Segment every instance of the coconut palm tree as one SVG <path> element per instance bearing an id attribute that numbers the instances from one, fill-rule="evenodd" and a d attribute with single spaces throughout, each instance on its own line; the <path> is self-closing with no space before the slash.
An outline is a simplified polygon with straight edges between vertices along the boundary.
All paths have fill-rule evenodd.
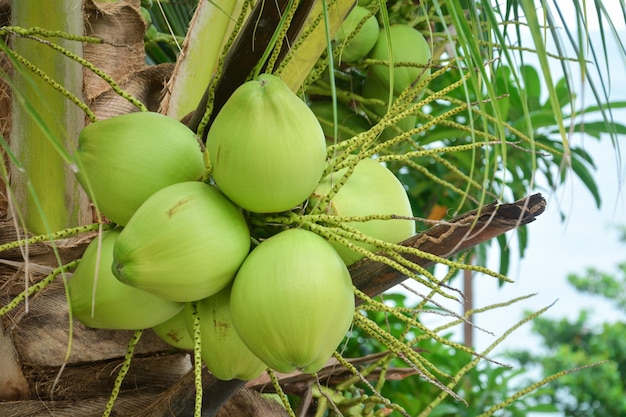
<path id="1" fill-rule="evenodd" d="M 446 396 L 457 397 L 454 389 L 462 375 L 490 352 L 476 352 L 439 336 L 438 329 L 421 329 L 427 337 L 469 354 L 467 366 L 453 375 L 406 339 L 407 332 L 393 333 L 375 324 L 357 310 L 354 323 L 389 349 L 389 354 L 349 360 L 336 353 L 336 362 L 316 375 L 278 376 L 270 370 L 268 380 L 247 384 L 242 380 L 219 381 L 200 369 L 200 343 L 195 343 L 195 373 L 190 371 L 188 351 L 172 348 L 150 331 L 93 330 L 72 319 L 64 285 L 88 244 L 112 225 L 75 180 L 77 137 L 85 125 L 134 111 L 158 111 L 189 126 L 203 145 L 217 114 L 239 86 L 262 73 L 275 74 L 313 109 L 324 130 L 330 162 L 324 174 L 343 169 L 352 172 L 358 159 L 375 158 L 392 170 L 404 185 L 421 233 L 401 244 L 375 242 L 372 251 L 386 250 L 386 260 L 365 250 L 366 259 L 350 268 L 360 307 L 402 317 L 406 329 L 420 326 L 414 311 L 395 310 L 372 298 L 408 276 L 419 281 L 427 293 L 420 308 L 432 307 L 439 297 L 459 297 L 459 291 L 445 283 L 458 269 L 479 270 L 504 281 L 509 254 L 501 238 L 502 274 L 468 262 L 461 253 L 517 227 L 523 250 L 527 231 L 521 227 L 542 213 L 545 202 L 535 192 L 535 179 L 540 174 L 556 189 L 568 174 L 577 174 L 597 197 L 590 156 L 570 142 L 572 132 L 607 133 L 613 142 L 626 128 L 613 120 L 612 110 L 624 104 L 608 102 L 609 80 L 595 78 L 594 65 L 609 66 L 587 42 L 588 20 L 597 15 L 605 45 L 622 16 L 613 16 L 605 4 L 597 1 L 590 12 L 577 0 L 566 6 L 550 2 L 512 1 L 504 5 L 488 1 L 358 2 L 367 11 L 350 31 L 345 24 L 355 1 L 263 1 L 225 0 L 201 2 L 62 0 L 44 7 L 35 0 L 1 2 L 3 21 L 2 148 L 4 152 L 2 206 L 3 224 L 2 316 L 4 327 L 0 368 L 9 370 L 0 380 L 12 389 L 0 392 L 1 398 L 13 401 L 8 415 L 36 415 L 52 408 L 60 415 L 97 415 L 115 410 L 125 415 L 188 415 L 215 415 L 281 415 L 287 412 L 253 390 L 271 384 L 291 415 L 299 403 L 299 415 L 339 411 L 384 416 L 390 409 L 407 416 L 407 412 L 380 394 L 388 377 L 387 366 L 398 356 L 405 360 L 402 377 L 417 374 L 436 387 L 436 393 L 421 412 L 425 415 Z M 309 228 L 332 241 L 345 242 L 346 235 L 372 243 L 339 218 L 340 226 L 312 207 L 297 207 L 288 215 L 248 215 L 254 245 L 285 227 Z M 369 53 L 347 63 L 347 49 L 368 22 L 375 22 L 377 48 L 388 51 L 381 56 Z M 417 42 L 394 43 L 392 33 L 398 25 L 418 33 L 428 49 L 425 62 L 403 57 L 399 50 L 419 46 Z M 574 97 L 580 84 L 569 75 L 573 66 L 579 67 L 594 95 L 596 106 L 580 109 Z M 518 398 L 515 392 L 485 412 L 487 416 Z M 600 121 L 587 131 L 581 114 L 595 113 Z M 371 95 L 366 84 L 378 76 L 383 94 Z M 440 279 L 429 268 L 438 262 L 451 271 Z M 564 68 L 565 78 L 557 81 L 551 62 Z M 538 57 L 538 68 L 525 65 L 528 53 Z M 565 10 L 574 10 L 574 26 L 566 19 Z M 508 205 L 488 204 L 493 199 L 513 201 Z M 380 277 L 388 277 L 381 285 L 372 284 Z M 467 229 L 478 233 L 468 241 Z M 452 322 L 465 320 L 454 313 Z"/>

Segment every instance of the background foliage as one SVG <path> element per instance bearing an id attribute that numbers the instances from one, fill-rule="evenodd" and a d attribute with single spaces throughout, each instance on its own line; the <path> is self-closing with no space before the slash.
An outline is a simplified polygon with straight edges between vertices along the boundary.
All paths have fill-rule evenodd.
<path id="1" fill-rule="evenodd" d="M 541 348 L 538 352 L 520 351 L 510 353 L 510 357 L 516 360 L 523 368 L 540 369 L 545 376 L 559 369 L 573 368 L 591 363 L 605 362 L 601 365 L 578 373 L 569 374 L 551 383 L 553 389 L 548 393 L 544 393 L 543 401 L 554 403 L 560 412 L 567 417 L 606 417 L 626 414 L 626 340 L 624 336 L 626 329 L 626 310 L 624 302 L 624 288 L 626 288 L 626 263 L 620 262 L 612 273 L 592 267 L 581 273 L 571 273 L 567 278 L 570 284 L 580 292 L 592 295 L 598 298 L 598 302 L 611 303 L 619 314 L 613 317 L 598 317 L 597 313 L 591 310 L 579 311 L 577 317 L 557 319 L 538 317 L 533 323 L 533 332 L 541 342 Z M 626 242 L 623 235 L 622 242 Z"/>

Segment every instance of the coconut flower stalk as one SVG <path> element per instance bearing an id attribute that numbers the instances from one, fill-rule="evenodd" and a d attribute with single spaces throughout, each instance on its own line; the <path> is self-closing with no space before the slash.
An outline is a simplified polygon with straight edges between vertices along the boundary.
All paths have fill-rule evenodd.
<path id="1" fill-rule="evenodd" d="M 228 40 L 243 6 L 244 0 L 219 0 L 208 2 L 199 2 L 183 45 L 180 57 L 168 86 L 167 94 L 163 102 L 163 112 L 172 118 L 181 119 L 195 109 L 202 96 L 202 90 L 197 86 L 207 86 L 210 82 L 217 69 L 218 60 L 224 45 Z"/>
<path id="2" fill-rule="evenodd" d="M 258 2 L 250 13 L 223 57 L 221 71 L 218 64 L 217 72 L 212 68 L 204 68 L 209 70 L 212 78 L 197 106 L 191 114 L 187 114 L 185 122 L 191 129 L 199 132 L 204 142 L 209 126 L 230 95 L 254 73 L 257 75 L 271 67 L 294 93 L 300 90 L 309 72 L 322 54 L 326 51 L 332 38 L 355 3 L 353 0 L 339 0 L 329 8 L 326 2 L 316 2 L 312 0 L 304 0 L 292 3 L 287 0 L 281 0 L 264 7 L 265 2 Z M 171 116 L 175 98 L 174 94 L 163 101 Z M 202 120 L 208 107 L 211 107 L 212 115 L 207 127 Z M 179 86 L 177 97 L 187 96 L 186 87 Z M 259 26 L 273 28 L 277 28 L 275 32 L 269 31 L 258 31 Z M 193 33 L 197 29 L 192 27 L 187 38 L 202 35 Z M 173 78 L 185 77 L 183 73 L 174 73 Z M 288 23 L 282 20 L 287 14 L 292 18 Z M 234 28 L 229 27 L 226 34 L 231 35 Z M 197 89 L 197 85 L 191 83 L 189 88 Z M 192 93 L 195 98 L 196 91 Z"/>

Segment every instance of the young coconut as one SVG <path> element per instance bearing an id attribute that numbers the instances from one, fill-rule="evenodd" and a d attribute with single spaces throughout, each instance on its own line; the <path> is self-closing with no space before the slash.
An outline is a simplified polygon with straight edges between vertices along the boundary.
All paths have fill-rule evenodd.
<path id="1" fill-rule="evenodd" d="M 184 350 L 193 350 L 194 344 L 192 337 L 187 328 L 187 322 L 191 316 L 190 307 L 190 303 L 184 303 L 185 307 L 177 314 L 168 320 L 156 326 L 152 327 L 152 329 L 157 336 L 165 342 L 174 347 Z"/>
<path id="2" fill-rule="evenodd" d="M 111 267 L 114 242 L 121 232 L 120 228 L 103 232 L 100 242 L 97 238 L 90 243 L 73 275 L 69 280 L 68 287 L 71 308 L 74 316 L 86 326 L 94 328 L 125 330 L 134 330 L 150 328 L 171 318 L 183 309 L 184 304 L 165 300 L 152 294 L 119 282 L 112 274 Z"/>
<path id="3" fill-rule="evenodd" d="M 430 75 L 430 68 L 426 67 L 431 59 L 431 51 L 430 46 L 421 33 L 410 26 L 399 24 L 393 24 L 389 28 L 393 58 L 394 63 L 409 62 L 417 65 L 413 66 L 399 66 L 395 64 L 393 69 L 394 81 L 393 90 L 395 96 L 400 94 L 413 83 L 418 84 Z M 389 61 L 390 57 L 387 40 L 386 29 L 382 28 L 379 33 L 378 39 L 374 47 L 370 52 L 369 58 L 378 60 Z M 390 70 L 389 65 L 376 64 L 370 67 L 371 73 L 385 86 L 390 86 Z"/>
<path id="4" fill-rule="evenodd" d="M 377 214 L 383 215 L 394 214 L 400 216 L 413 216 L 409 199 L 403 186 L 391 171 L 373 159 L 360 160 L 351 175 L 346 182 L 333 197 L 328 208 L 328 214 L 340 216 L 367 216 Z M 392 243 L 398 243 L 409 238 L 415 234 L 415 224 L 414 220 L 394 219 L 392 220 L 372 220 L 364 222 L 351 222 L 346 224 L 358 230 L 367 236 Z M 310 206 L 314 208 L 321 198 L 327 195 L 335 184 L 341 180 L 347 169 L 343 169 L 328 176 L 319 184 L 311 199 Z M 348 266 L 361 259 L 363 255 L 336 241 L 330 242 Z M 351 241 L 356 245 L 371 251 L 378 251 L 375 246 L 361 242 Z"/>
<path id="5" fill-rule="evenodd" d="M 121 282 L 173 301 L 194 301 L 213 295 L 230 283 L 238 268 L 249 252 L 250 238 L 247 224 L 240 210 L 215 187 L 201 182 L 185 182 L 169 186 L 152 195 L 136 212 L 121 233 L 114 246 L 113 253 L 113 273 Z"/>
<path id="6" fill-rule="evenodd" d="M 232 321 L 230 307 L 230 299 L 231 287 L 229 286 L 212 296 L 197 302 L 197 311 L 200 318 L 201 344 L 201 352 L 202 358 L 207 367 L 216 378 L 223 380 L 239 379 L 244 380 L 250 380 L 259 376 L 267 367 L 258 357 L 254 355 L 241 339 L 236 331 Z M 193 333 L 193 322 L 190 310 L 186 309 L 185 313 L 187 317 L 186 323 L 189 332 Z"/>
<path id="7" fill-rule="evenodd" d="M 315 116 L 305 103 L 278 77 L 264 73 L 256 79 L 243 84 L 232 94 L 215 119 L 208 133 L 207 146 L 212 167 L 213 178 L 223 193 L 240 206 L 249 211 L 263 213 L 280 212 L 292 209 L 307 198 L 320 180 L 325 163 L 326 151 L 323 131 Z"/>
<path id="8" fill-rule="evenodd" d="M 92 123 L 84 128 L 79 134 L 78 147 L 74 155 L 77 169 L 76 175 L 80 183 L 92 200 L 107 218 L 119 225 L 125 225 L 136 210 L 150 195 L 166 186 L 180 182 L 196 180 L 202 177 L 205 169 L 200 147 L 194 133 L 182 123 L 161 114 L 149 112 L 135 112 Z"/>
<path id="9" fill-rule="evenodd" d="M 354 297 L 350 275 L 341 258 L 325 239 L 312 232 L 300 229 L 289 229 L 273 236 L 259 244 L 246 259 L 237 274 L 233 284 L 230 301 L 232 320 L 239 335 L 252 352 L 271 368 L 285 373 L 297 370 L 307 373 L 314 373 L 322 368 L 340 343 L 351 325 L 354 309 Z"/>
<path id="10" fill-rule="evenodd" d="M 350 12 L 338 30 L 335 36 L 335 42 L 340 45 L 341 51 L 340 58 L 341 62 L 355 62 L 365 57 L 374 46 L 378 38 L 379 28 L 376 18 L 372 15 L 368 9 L 357 5 Z M 362 21 L 364 21 L 358 32 L 352 35 Z M 344 44 L 345 40 L 350 36 L 354 36 L 348 42 Z"/>

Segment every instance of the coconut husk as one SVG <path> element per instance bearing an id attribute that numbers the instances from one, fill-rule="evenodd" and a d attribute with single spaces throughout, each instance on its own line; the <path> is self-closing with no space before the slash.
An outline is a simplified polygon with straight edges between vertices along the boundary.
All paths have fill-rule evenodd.
<path id="1" fill-rule="evenodd" d="M 128 74 L 120 83 L 120 87 L 131 94 L 140 101 L 151 111 L 157 112 L 165 84 L 171 75 L 174 65 L 172 64 L 160 64 L 162 65 L 151 66 Z M 133 112 L 138 110 L 133 104 L 110 89 L 92 99 L 90 106 L 98 119 L 106 119 L 114 116 Z"/>
<path id="2" fill-rule="evenodd" d="M 146 30 L 146 24 L 141 15 L 139 0 L 121 0 L 114 2 L 106 1 L 86 0 L 85 5 L 85 34 L 102 39 L 104 43 L 84 45 L 84 57 L 108 75 L 125 91 L 143 103 L 150 111 L 157 111 L 160 105 L 163 89 L 174 68 L 172 63 L 146 67 L 143 37 Z M 86 68 L 84 75 L 84 95 L 87 103 L 99 120 L 138 110 L 135 106 L 112 90 L 109 84 Z"/>

